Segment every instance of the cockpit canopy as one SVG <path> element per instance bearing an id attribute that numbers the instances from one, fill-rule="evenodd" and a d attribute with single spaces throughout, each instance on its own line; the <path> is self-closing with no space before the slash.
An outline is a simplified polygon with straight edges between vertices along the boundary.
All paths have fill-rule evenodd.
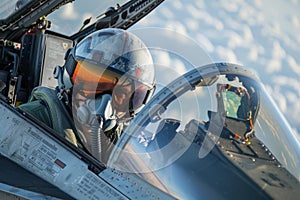
<path id="1" fill-rule="evenodd" d="M 256 190 L 260 192 L 269 177 L 264 177 L 270 173 L 279 178 L 281 182 L 289 182 L 287 177 L 292 177 L 289 173 L 293 175 L 293 181 L 297 183 L 293 191 L 298 190 L 300 171 L 300 147 L 299 142 L 255 75 L 237 65 L 223 63 L 200 67 L 187 73 L 174 81 L 161 90 L 152 99 L 126 129 L 114 148 L 108 162 L 108 167 L 125 172 L 134 173 L 163 190 L 179 198 L 189 199 L 194 198 L 208 198 L 213 192 L 215 198 L 220 198 L 219 193 L 228 194 L 227 198 L 236 198 L 236 194 L 228 192 L 231 188 L 221 187 L 217 184 L 226 184 L 223 180 L 229 179 L 240 188 L 244 187 L 239 193 L 253 194 L 252 198 L 262 198 L 262 196 L 254 196 L 258 193 L 246 189 L 252 187 L 248 179 L 261 187 Z M 275 194 L 271 186 L 264 189 L 269 195 Z M 241 176 L 235 177 L 239 171 Z"/>

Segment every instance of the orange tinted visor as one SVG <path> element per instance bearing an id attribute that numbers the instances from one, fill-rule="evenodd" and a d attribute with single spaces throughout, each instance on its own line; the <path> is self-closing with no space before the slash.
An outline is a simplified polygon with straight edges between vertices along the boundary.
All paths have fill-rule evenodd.
<path id="1" fill-rule="evenodd" d="M 112 103 L 114 108 L 118 112 L 123 112 L 129 114 L 142 106 L 148 98 L 150 88 L 146 85 L 130 77 L 130 75 L 122 74 L 122 75 L 117 72 L 110 69 L 107 69 L 103 66 L 96 65 L 86 61 L 78 61 L 76 68 L 72 77 L 72 80 L 74 84 L 74 90 L 82 92 L 84 96 L 92 96 L 97 94 L 101 94 L 107 92 L 112 94 L 113 98 Z"/>
<path id="2" fill-rule="evenodd" d="M 121 75 L 116 72 L 110 71 L 111 70 L 106 70 L 106 67 L 102 67 L 98 65 L 85 61 L 78 61 L 77 65 L 73 74 L 72 79 L 75 88 L 82 91 L 87 95 L 95 94 L 99 94 L 105 92 L 111 92 L 121 76 Z"/>

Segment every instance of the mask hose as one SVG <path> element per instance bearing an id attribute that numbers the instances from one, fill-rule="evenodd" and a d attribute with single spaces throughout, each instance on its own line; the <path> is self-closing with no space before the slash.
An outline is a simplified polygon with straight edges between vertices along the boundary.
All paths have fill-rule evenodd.
<path id="1" fill-rule="evenodd" d="M 94 119 L 91 125 L 90 131 L 91 147 L 91 152 L 93 156 L 97 159 L 101 161 L 101 156 L 103 148 L 101 147 L 103 146 L 102 144 L 104 140 L 104 133 L 102 128 L 103 126 L 103 121 L 100 119 L 96 119 L 99 117 L 95 116 L 95 121 Z"/>
<path id="2" fill-rule="evenodd" d="M 101 161 L 103 161 L 102 157 L 104 153 L 105 149 L 104 148 L 106 143 L 108 139 L 104 133 L 103 129 L 105 120 L 108 118 L 112 111 L 111 106 L 111 95 L 107 94 L 103 94 L 105 95 L 102 95 L 101 100 L 98 105 L 96 103 L 96 111 L 94 119 L 91 124 L 91 131 L 90 135 L 91 139 L 91 152 L 93 156 L 97 159 Z"/>

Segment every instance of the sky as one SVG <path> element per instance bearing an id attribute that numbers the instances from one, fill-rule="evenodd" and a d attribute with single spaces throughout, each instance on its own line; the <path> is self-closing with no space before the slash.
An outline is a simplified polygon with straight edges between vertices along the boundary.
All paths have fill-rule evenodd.
<path id="1" fill-rule="evenodd" d="M 152 28 L 151 33 L 160 34 L 162 29 L 166 33 L 164 37 L 154 37 L 150 35 L 142 38 L 150 38 L 152 43 L 156 42 L 161 45 L 168 42 L 168 46 L 173 45 L 171 49 L 186 57 L 198 66 L 210 62 L 229 62 L 242 65 L 257 73 L 267 90 L 291 125 L 294 131 L 300 133 L 300 89 L 300 59 L 299 55 L 300 49 L 300 4 L 299 0 L 289 0 L 285 1 L 275 0 L 266 0 L 262 1 L 256 0 L 225 0 L 221 1 L 213 0 L 209 1 L 199 0 L 166 0 L 156 9 L 129 30 L 133 31 Z M 52 29 L 69 35 L 79 30 L 82 25 L 78 22 L 93 16 L 92 21 L 109 6 L 115 6 L 111 1 L 102 1 L 100 5 L 97 0 L 89 0 L 92 4 L 77 0 L 76 2 L 63 7 L 58 13 L 59 19 L 52 18 Z M 160 52 L 160 57 L 167 62 L 173 62 L 176 67 L 176 73 L 180 74 L 185 72 L 183 65 L 178 59 L 173 60 Z M 179 43 L 187 41 L 193 44 L 192 52 L 202 52 L 196 55 L 189 53 L 189 49 L 181 49 Z M 144 30 L 144 36 L 148 33 Z M 58 25 L 64 23 L 63 27 Z"/>

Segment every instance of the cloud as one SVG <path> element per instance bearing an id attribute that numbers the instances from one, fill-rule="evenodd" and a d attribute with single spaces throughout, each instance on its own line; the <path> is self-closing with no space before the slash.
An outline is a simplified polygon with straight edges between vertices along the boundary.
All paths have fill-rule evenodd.
<path id="1" fill-rule="evenodd" d="M 262 4 L 261 0 L 254 0 L 254 4 L 257 9 L 262 8 L 263 4 Z"/>
<path id="2" fill-rule="evenodd" d="M 185 20 L 187 28 L 193 31 L 197 31 L 199 28 L 199 22 L 193 19 L 187 18 L 189 19 Z"/>
<path id="3" fill-rule="evenodd" d="M 259 54 L 257 50 L 257 48 L 251 48 L 248 54 L 248 59 L 252 61 L 256 61 L 258 58 L 258 54 Z"/>
<path id="4" fill-rule="evenodd" d="M 229 38 L 228 39 L 227 46 L 232 49 L 242 46 L 243 46 L 244 42 L 244 40 L 241 35 L 240 36 L 237 32 L 233 31 L 225 31 L 227 32 L 223 35 Z"/>
<path id="5" fill-rule="evenodd" d="M 188 13 L 190 13 L 191 17 L 197 20 L 201 20 L 201 24 L 203 22 L 210 26 L 215 28 L 217 30 L 223 30 L 224 28 L 224 26 L 222 22 L 217 18 L 212 15 L 206 11 L 202 10 L 201 11 L 197 10 L 194 6 L 189 5 L 187 8 Z"/>
<path id="6" fill-rule="evenodd" d="M 175 71 L 179 74 L 182 75 L 188 71 L 184 64 L 181 60 L 177 59 L 173 59 L 172 62 L 172 66 L 174 70 Z"/>
<path id="7" fill-rule="evenodd" d="M 190 69 L 187 69 L 184 63 L 184 62 L 175 56 L 167 52 L 157 50 L 150 52 L 153 56 L 154 61 L 155 65 L 156 77 L 157 89 L 157 93 L 161 88 L 165 86 L 174 80 L 188 71 Z"/>
<path id="8" fill-rule="evenodd" d="M 272 54 L 273 58 L 277 59 L 281 59 L 285 58 L 286 54 L 285 50 L 283 49 L 278 41 L 274 41 L 273 44 Z"/>
<path id="9" fill-rule="evenodd" d="M 242 28 L 243 32 L 243 38 L 245 39 L 245 43 L 252 43 L 253 41 L 253 35 L 251 30 L 249 26 L 243 26 L 243 30 Z"/>
<path id="10" fill-rule="evenodd" d="M 227 29 L 240 30 L 241 26 L 241 23 L 235 19 L 230 16 L 224 18 L 224 23 L 225 21 L 226 27 Z"/>
<path id="11" fill-rule="evenodd" d="M 298 17 L 300 17 L 296 15 L 292 15 L 291 20 L 292 24 L 294 28 L 299 28 L 300 26 L 299 20 Z"/>
<path id="12" fill-rule="evenodd" d="M 293 56 L 288 55 L 286 59 L 287 59 L 287 61 L 294 73 L 296 73 L 299 77 L 300 75 L 300 65 L 298 65 L 296 61 Z"/>
<path id="13" fill-rule="evenodd" d="M 248 59 L 251 61 L 257 61 L 259 57 L 259 55 L 263 55 L 265 52 L 265 50 L 263 46 L 259 45 L 252 45 L 251 44 L 250 49 L 248 53 Z"/>
<path id="14" fill-rule="evenodd" d="M 212 43 L 210 41 L 205 35 L 201 34 L 197 34 L 197 35 L 195 39 L 200 42 L 200 44 L 204 46 L 204 49 L 208 52 L 212 52 L 214 51 L 214 47 Z"/>
<path id="15" fill-rule="evenodd" d="M 272 59 L 268 62 L 268 63 L 266 67 L 266 72 L 270 74 L 276 72 L 280 71 L 281 69 L 282 63 L 280 59 L 274 59 L 276 58 Z"/>
<path id="16" fill-rule="evenodd" d="M 171 64 L 171 60 L 170 56 L 168 52 L 160 51 L 153 51 L 150 53 L 154 56 L 153 57 L 155 63 L 159 63 L 160 65 L 169 66 Z"/>
<path id="17" fill-rule="evenodd" d="M 269 61 L 267 65 L 266 72 L 270 74 L 270 73 L 279 72 L 282 68 L 282 60 L 286 57 L 286 53 L 284 49 L 282 47 L 278 41 L 274 41 L 271 55 L 272 55 L 271 60 Z"/>
<path id="18" fill-rule="evenodd" d="M 239 9 L 239 7 L 237 3 L 230 3 L 223 1 L 221 1 L 222 6 L 226 11 L 231 12 L 237 12 Z"/>
<path id="19" fill-rule="evenodd" d="M 79 17 L 78 12 L 76 12 L 74 8 L 74 4 L 72 3 L 70 3 L 68 4 L 63 7 L 63 11 L 61 15 L 61 17 L 68 20 L 69 19 L 74 20 L 72 19 L 77 19 Z"/>
<path id="20" fill-rule="evenodd" d="M 186 12 L 190 14 L 192 18 L 196 19 L 200 19 L 203 18 L 203 14 L 202 10 L 200 13 L 199 11 L 193 4 L 189 4 L 187 5 L 186 6 Z"/>
<path id="21" fill-rule="evenodd" d="M 273 36 L 280 37 L 281 34 L 282 36 L 280 25 L 278 22 L 273 21 L 272 23 L 265 26 L 262 33 L 264 34 L 262 35 L 269 36 Z"/>
<path id="22" fill-rule="evenodd" d="M 274 75 L 276 76 L 272 76 L 272 82 L 276 83 L 275 84 L 283 87 L 284 86 L 288 89 L 293 91 L 294 92 L 300 97 L 300 89 L 299 91 L 300 85 L 300 81 L 297 79 L 286 76 L 278 75 Z"/>
<path id="23" fill-rule="evenodd" d="M 171 4 L 172 4 L 173 7 L 177 10 L 182 10 L 184 7 L 181 1 L 179 0 L 173 0 Z"/>
<path id="24" fill-rule="evenodd" d="M 217 46 L 216 49 L 216 51 L 219 57 L 223 60 L 229 62 L 238 63 L 237 58 L 233 50 L 232 49 L 221 46 Z"/>
<path id="25" fill-rule="evenodd" d="M 174 18 L 174 12 L 170 10 L 170 9 L 166 7 L 162 7 L 161 10 L 162 15 L 164 15 L 164 17 L 165 17 L 170 20 L 170 19 Z"/>
<path id="26" fill-rule="evenodd" d="M 255 17 L 252 16 L 255 16 L 256 12 L 254 8 L 250 6 L 249 6 L 246 4 L 244 4 L 241 8 L 240 6 L 239 13 L 239 18 L 240 18 L 245 21 L 249 23 L 251 25 L 257 24 L 256 23 Z"/>
<path id="27" fill-rule="evenodd" d="M 182 34 L 187 35 L 188 35 L 187 33 L 188 31 L 186 30 L 186 26 L 182 23 L 179 21 L 177 21 L 173 20 L 175 21 L 170 21 L 166 26 L 166 28 Z"/>
<path id="28" fill-rule="evenodd" d="M 287 101 L 285 96 L 280 89 L 281 88 L 277 86 L 276 85 L 274 90 L 273 88 L 272 95 L 274 99 L 275 97 L 275 100 L 279 107 L 282 112 L 286 112 L 287 108 Z"/>
<path id="29" fill-rule="evenodd" d="M 235 30 L 225 29 L 227 30 L 223 32 L 223 37 L 225 37 L 227 42 L 227 46 L 230 48 L 234 49 L 238 47 L 244 47 L 248 48 L 253 45 L 253 40 L 254 42 L 253 35 L 251 29 L 247 26 L 240 26 L 239 30 L 233 31 Z"/>

